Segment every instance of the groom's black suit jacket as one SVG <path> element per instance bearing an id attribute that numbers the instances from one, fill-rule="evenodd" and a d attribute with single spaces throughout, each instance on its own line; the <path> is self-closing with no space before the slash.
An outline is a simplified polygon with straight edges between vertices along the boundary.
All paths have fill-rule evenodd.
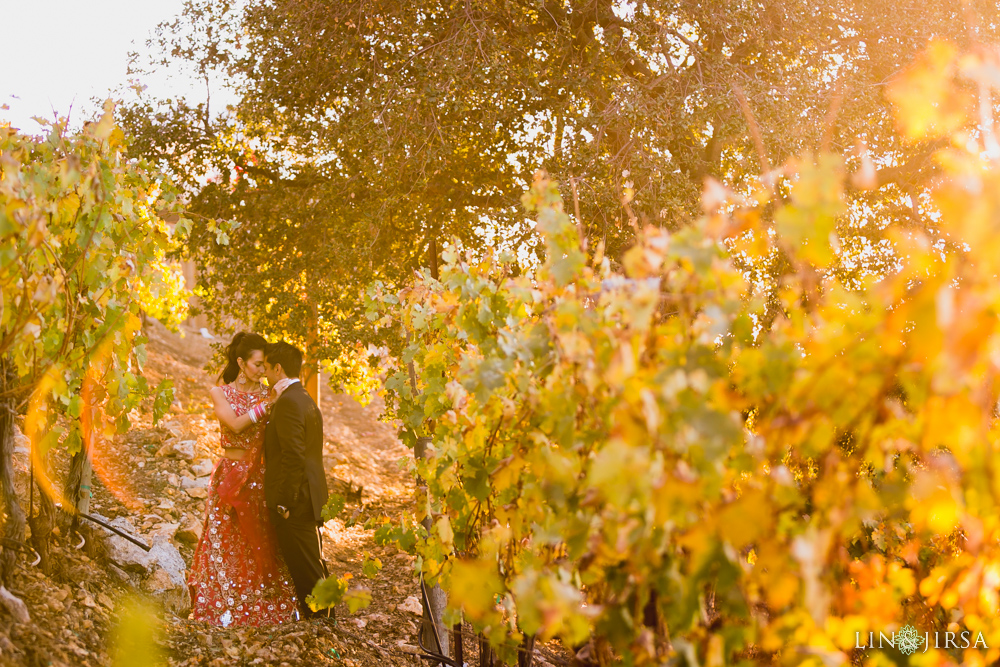
<path id="1" fill-rule="evenodd" d="M 288 509 L 292 519 L 321 521 L 321 510 L 327 499 L 328 491 L 322 458 L 323 442 L 322 416 L 316 404 L 300 382 L 294 382 L 284 391 L 273 406 L 271 417 L 266 428 L 264 445 L 265 465 L 264 487 L 266 504 L 272 509 L 282 506 Z"/>

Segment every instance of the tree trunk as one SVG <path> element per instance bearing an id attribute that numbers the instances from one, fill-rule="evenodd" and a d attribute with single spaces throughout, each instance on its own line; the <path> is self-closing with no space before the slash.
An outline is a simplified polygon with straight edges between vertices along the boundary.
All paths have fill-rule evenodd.
<path id="1" fill-rule="evenodd" d="M 39 565 L 40 569 L 47 575 L 51 574 L 50 546 L 55 518 L 55 508 L 53 499 L 42 484 L 38 484 L 38 514 L 32 517 L 28 517 L 28 523 L 31 529 L 31 543 L 40 558 Z M 35 461 L 35 473 L 37 479 L 48 479 L 47 463 L 40 459 Z"/>
<path id="2" fill-rule="evenodd" d="M 478 638 L 479 646 L 479 667 L 493 667 L 495 660 L 495 654 L 490 646 L 489 641 L 484 635 L 480 634 Z"/>
<path id="3" fill-rule="evenodd" d="M 535 641 L 535 635 L 525 635 L 522 641 L 517 660 L 518 662 L 518 667 L 532 667 L 533 661 L 533 653 Z"/>
<path id="4" fill-rule="evenodd" d="M 656 656 L 665 662 L 671 650 L 668 628 L 659 610 L 659 596 L 655 590 L 650 593 L 650 597 L 643 610 L 643 624 L 652 630 L 655 644 Z"/>
<path id="5" fill-rule="evenodd" d="M 89 513 L 90 507 L 92 476 L 92 468 L 89 447 L 85 441 L 82 449 L 72 457 L 66 485 L 66 496 L 69 501 L 74 502 L 76 513 Z"/>
<path id="6" fill-rule="evenodd" d="M 464 666 L 464 646 L 462 634 L 462 623 L 460 622 L 453 625 L 452 635 L 453 651 L 452 656 L 459 667 Z"/>
<path id="7" fill-rule="evenodd" d="M 318 370 L 318 361 L 307 354 L 304 359 L 302 377 L 301 381 L 308 394 L 311 396 L 318 406 L 320 403 L 321 394 L 320 377 Z"/>
<path id="8" fill-rule="evenodd" d="M 311 307 L 311 313 L 304 357 L 301 381 L 307 392 L 319 407 L 321 398 L 320 367 L 316 351 L 319 335 L 318 312 L 314 303 Z"/>
<path id="9" fill-rule="evenodd" d="M 25 536 L 25 515 L 17 497 L 14 485 L 14 473 L 13 464 L 15 401 L 12 396 L 0 400 L 0 489 L 6 514 L 6 519 L 3 525 L 3 537 L 17 543 L 23 543 Z M 17 555 L 17 550 L 4 547 L 0 552 L 0 584 L 9 587 L 11 583 Z M 16 381 L 15 371 L 7 359 L 0 359 L 0 392 L 4 392 L 13 386 Z"/>
<path id="10" fill-rule="evenodd" d="M 556 121 L 555 133 L 553 139 L 554 142 L 553 147 L 554 149 L 553 154 L 555 162 L 556 171 L 561 171 L 564 163 L 563 156 L 563 141 L 565 125 L 565 114 L 559 112 Z"/>
<path id="11" fill-rule="evenodd" d="M 96 378 L 97 373 L 87 375 L 84 380 L 82 393 L 84 405 L 80 419 L 82 434 L 81 450 L 72 456 L 65 486 L 65 494 L 68 501 L 74 504 L 75 508 L 66 508 L 68 514 L 72 517 L 67 536 L 71 540 L 73 534 L 77 533 L 84 538 L 86 545 L 86 554 L 91 557 L 96 557 L 98 553 L 97 543 L 93 538 L 93 530 L 91 525 L 80 518 L 80 514 L 89 514 L 92 491 L 92 452 L 102 436 L 105 418 L 102 406 L 96 397 L 102 393 L 104 388 Z"/>
<path id="12" fill-rule="evenodd" d="M 421 625 L 421 640 L 424 646 L 429 648 L 444 656 L 449 656 L 449 634 L 443 624 L 442 619 L 447 603 L 447 595 L 440 586 L 436 585 L 427 589 L 427 597 L 425 604 L 430 613 L 423 617 Z M 431 442 L 431 438 L 417 438 L 414 453 L 415 458 L 423 458 L 425 454 L 427 445 Z M 423 519 L 422 524 L 427 531 L 431 531 L 433 524 L 433 518 L 428 516 Z M 418 493 L 427 489 L 421 483 L 418 487 Z"/>
<path id="13" fill-rule="evenodd" d="M 430 238 L 429 251 L 429 256 L 431 275 L 432 279 L 439 280 L 439 254 L 437 242 L 437 236 L 435 232 Z"/>
<path id="14" fill-rule="evenodd" d="M 616 658 L 607 639 L 599 636 L 595 641 L 594 645 L 597 663 L 602 667 L 610 667 L 617 662 Z"/>
<path id="15" fill-rule="evenodd" d="M 86 436 L 82 448 L 72 457 L 66 485 L 66 496 L 68 501 L 75 502 L 75 511 L 68 507 L 66 513 L 72 517 L 66 539 L 72 541 L 74 532 L 83 537 L 86 545 L 86 554 L 90 557 L 95 557 L 97 553 L 97 545 L 93 538 L 92 527 L 80 518 L 79 514 L 90 514 L 90 509 L 92 474 L 92 466 L 90 454 L 90 445 Z"/>

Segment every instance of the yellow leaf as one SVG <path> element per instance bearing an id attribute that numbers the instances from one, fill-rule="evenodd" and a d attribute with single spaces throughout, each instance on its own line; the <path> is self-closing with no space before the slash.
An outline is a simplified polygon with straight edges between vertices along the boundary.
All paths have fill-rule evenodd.
<path id="1" fill-rule="evenodd" d="M 503 593 L 503 586 L 494 564 L 476 560 L 478 561 L 457 561 L 453 563 L 450 576 L 450 590 L 451 598 L 472 620 L 481 621 L 488 617 L 494 609 L 496 596 Z"/>
<path id="2" fill-rule="evenodd" d="M 942 493 L 933 498 L 930 504 L 927 519 L 928 526 L 935 534 L 949 534 L 957 525 L 960 517 L 959 508 L 953 497 L 950 494 Z"/>
<path id="3" fill-rule="evenodd" d="M 454 546 L 454 537 L 453 530 L 450 524 L 448 517 L 442 516 L 437 522 L 435 526 L 442 543 L 446 550 L 448 552 L 452 551 Z"/>
<path id="4" fill-rule="evenodd" d="M 906 567 L 899 563 L 894 563 L 889 567 L 888 579 L 896 590 L 899 591 L 901 597 L 910 597 L 916 592 L 916 582 L 913 570 Z"/>
<path id="5" fill-rule="evenodd" d="M 728 541 L 735 547 L 739 549 L 752 542 L 770 530 L 772 521 L 770 506 L 763 492 L 759 490 L 753 489 L 745 492 L 739 499 L 727 506 L 719 513 L 718 528 L 721 538 Z"/>
<path id="6" fill-rule="evenodd" d="M 70 193 L 61 200 L 58 205 L 60 216 L 63 222 L 67 222 L 73 219 L 79 209 L 81 202 L 79 196 L 75 193 Z"/>
<path id="7" fill-rule="evenodd" d="M 913 66 L 891 84 L 886 94 L 895 107 L 897 124 L 905 137 L 912 141 L 948 135 L 962 126 L 966 121 L 965 111 L 970 101 L 967 94 L 958 89 L 954 82 L 957 66 L 957 48 L 950 44 L 939 40 L 932 40 Z"/>
<path id="8" fill-rule="evenodd" d="M 799 585 L 798 577 L 791 573 L 786 572 L 774 578 L 769 587 L 765 590 L 765 594 L 771 607 L 775 609 L 781 609 L 790 604 L 793 600 L 798 591 Z"/>
<path id="9" fill-rule="evenodd" d="M 982 413 L 964 394 L 947 397 L 935 396 L 928 399 L 924 412 L 924 428 L 923 447 L 929 451 L 937 447 L 948 447 L 960 462 L 964 463 L 968 450 L 981 444 Z"/>

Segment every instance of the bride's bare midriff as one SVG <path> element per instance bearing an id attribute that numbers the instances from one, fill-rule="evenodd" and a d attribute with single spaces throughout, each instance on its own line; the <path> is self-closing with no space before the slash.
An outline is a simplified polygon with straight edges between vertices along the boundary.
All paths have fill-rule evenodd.
<path id="1" fill-rule="evenodd" d="M 246 454 L 246 449 L 240 448 L 225 448 L 223 455 L 226 458 L 232 459 L 238 461 L 243 461 Z"/>

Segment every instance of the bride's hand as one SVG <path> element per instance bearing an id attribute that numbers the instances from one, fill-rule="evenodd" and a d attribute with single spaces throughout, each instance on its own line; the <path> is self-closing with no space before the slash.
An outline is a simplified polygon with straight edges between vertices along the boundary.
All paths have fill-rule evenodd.
<path id="1" fill-rule="evenodd" d="M 276 397 L 280 397 L 281 393 L 291 384 L 291 380 L 287 378 L 283 378 L 276 383 L 272 391 L 276 394 Z"/>

